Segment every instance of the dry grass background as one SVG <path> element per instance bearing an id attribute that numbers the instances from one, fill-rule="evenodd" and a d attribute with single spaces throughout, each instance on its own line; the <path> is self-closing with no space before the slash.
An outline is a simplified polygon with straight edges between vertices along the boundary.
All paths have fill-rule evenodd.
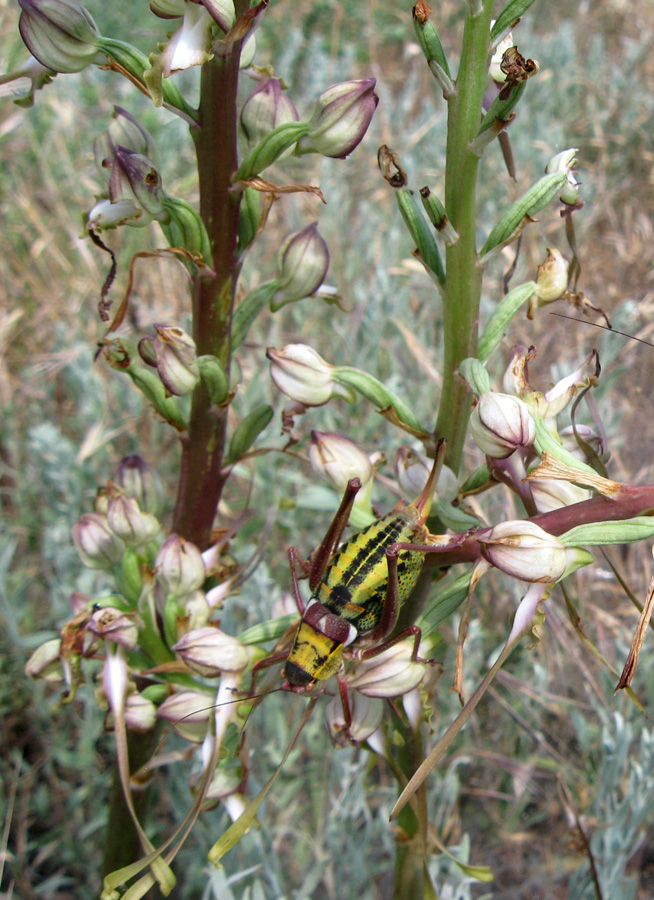
<path id="1" fill-rule="evenodd" d="M 100 186 L 92 159 L 91 139 L 105 127 L 115 102 L 140 115 L 162 143 L 162 166 L 169 191 L 194 199 L 191 145 L 176 122 L 158 117 L 106 72 L 57 78 L 28 113 L 5 102 L 0 118 L 2 249 L 0 256 L 0 488 L 4 527 L 0 547 L 0 709 L 4 724 L 0 741 L 0 800 L 5 812 L 4 896 L 53 899 L 94 896 L 111 747 L 89 693 L 62 710 L 52 694 L 26 681 L 21 670 L 28 653 L 67 618 L 70 591 L 93 587 L 70 548 L 69 528 L 121 456 L 134 451 L 160 463 L 171 504 L 176 445 L 111 371 L 91 361 L 100 330 L 95 308 L 108 261 L 81 235 L 81 216 Z M 495 883 L 471 887 L 444 860 L 438 873 L 443 897 L 491 897 L 503 900 L 583 900 L 594 895 L 586 877 L 587 854 L 572 811 L 592 838 L 608 900 L 654 895 L 654 815 L 635 812 L 644 801 L 654 808 L 654 775 L 647 767 L 654 675 L 647 647 L 635 685 L 646 706 L 645 717 L 611 691 L 616 680 L 578 643 L 559 595 L 548 606 L 548 626 L 536 651 L 516 653 L 434 784 L 433 820 L 446 843 L 471 847 L 472 860 L 493 865 Z M 242 356 L 244 387 L 234 415 L 258 397 L 273 397 L 261 378 L 263 346 L 300 337 L 327 353 L 333 342 L 342 348 L 343 362 L 368 368 L 431 411 L 438 383 L 429 379 L 424 359 L 437 366 L 438 321 L 428 280 L 414 267 L 390 196 L 376 172 L 375 147 L 385 141 L 401 153 L 415 186 L 440 187 L 445 121 L 432 82 L 411 41 L 409 10 L 387 0 L 358 4 L 301 1 L 289 3 L 272 3 L 261 47 L 309 110 L 312 95 L 328 83 L 373 72 L 382 99 L 370 138 L 345 166 L 313 161 L 300 179 L 321 184 L 330 202 L 323 211 L 309 198 L 276 205 L 268 239 L 243 274 L 248 289 L 270 276 L 276 245 L 284 235 L 318 216 L 333 257 L 329 278 L 344 290 L 348 317 L 316 305 L 263 322 Z M 583 269 L 580 287 L 621 327 L 653 341 L 654 101 L 654 11 L 649 1 L 591 0 L 582 4 L 537 3 L 516 35 L 521 51 L 540 60 L 541 70 L 510 133 L 519 167 L 519 185 L 508 185 L 497 152 L 488 154 L 481 197 L 485 223 L 536 176 L 551 153 L 577 145 L 586 206 L 576 217 Z M 325 740 L 319 722 L 308 733 L 252 847 L 230 863 L 232 877 L 264 858 L 267 872 L 257 881 L 264 897 L 342 898 L 342 883 L 361 897 L 385 897 L 390 840 L 383 819 L 394 791 L 386 776 L 362 755 L 315 753 Z M 601 403 L 614 446 L 613 477 L 637 483 L 652 481 L 654 349 L 552 317 L 543 309 L 534 324 L 517 322 L 511 337 L 537 345 L 536 380 L 545 385 L 600 342 L 606 386 Z M 264 563 L 236 607 L 243 617 L 265 616 L 286 575 L 283 549 L 308 530 L 316 540 L 325 522 L 315 512 L 299 525 L 282 501 L 301 489 L 306 473 L 275 457 L 270 470 L 240 475 L 226 501 L 234 509 L 252 478 L 261 516 L 279 507 Z M 635 612 L 603 560 L 576 578 L 577 603 L 585 631 L 606 658 L 620 670 L 635 622 Z M 139 328 L 160 319 L 184 322 L 185 279 L 171 262 L 139 266 L 132 316 Z M 516 598 L 498 582 L 477 604 L 466 657 L 468 689 L 498 642 Z M 202 869 L 204 854 L 222 820 L 209 818 L 182 862 L 184 896 L 245 897 L 249 877 L 230 885 Z M 395 437 L 377 421 L 350 428 L 346 411 L 322 410 L 307 427 L 348 431 L 371 449 L 391 450 Z M 562 247 L 562 225 L 546 210 L 524 241 L 520 272 L 529 278 L 551 242 Z M 641 599 L 653 566 L 647 547 L 613 555 Z M 182 776 L 161 784 L 157 818 L 160 829 L 189 801 Z M 111 236 L 123 273 L 133 251 L 164 240 L 151 230 Z M 272 766 L 289 704 L 274 706 L 260 733 Z M 8 67 L 17 53 L 15 4 L 0 1 L 4 60 Z M 103 31 L 116 36 L 131 7 L 88 2 Z M 461 4 L 446 0 L 438 6 L 446 50 L 455 48 Z M 505 258 L 488 272 L 483 312 L 497 299 Z M 446 689 L 452 662 L 448 655 L 436 732 L 456 708 Z M 424 348 L 422 360 L 402 337 L 397 321 L 407 325 Z M 451 625 L 441 630 L 450 647 L 457 630 Z M 134 40 L 145 35 L 145 10 Z"/>

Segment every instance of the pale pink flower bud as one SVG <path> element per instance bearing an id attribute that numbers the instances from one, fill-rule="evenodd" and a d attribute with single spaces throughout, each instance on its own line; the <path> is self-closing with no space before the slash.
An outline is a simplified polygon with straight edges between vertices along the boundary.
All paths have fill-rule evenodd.
<path id="1" fill-rule="evenodd" d="M 114 478 L 115 482 L 121 487 L 125 495 L 135 499 L 142 510 L 157 516 L 161 510 L 162 502 L 160 482 L 151 467 L 138 454 L 122 458 L 118 465 Z"/>
<path id="2" fill-rule="evenodd" d="M 543 513 L 568 506 L 588 499 L 592 496 L 592 492 L 569 482 L 552 479 L 537 479 L 530 482 L 531 492 L 538 512 Z"/>
<path id="3" fill-rule="evenodd" d="M 325 404 L 333 396 L 342 396 L 351 401 L 353 397 L 352 391 L 336 383 L 333 379 L 332 374 L 334 367 L 327 363 L 317 352 L 307 345 L 301 344 L 289 344 L 281 350 L 269 348 L 266 354 L 271 363 L 270 374 L 277 388 L 293 400 L 306 406 L 319 406 Z"/>
<path id="4" fill-rule="evenodd" d="M 428 480 L 434 461 L 422 453 L 413 450 L 406 446 L 401 446 L 397 452 L 395 464 L 396 476 L 401 489 L 407 498 L 414 498 L 420 495 Z M 458 480 L 453 471 L 447 466 L 443 465 L 440 470 L 432 499 L 452 502 L 458 495 L 459 489 Z"/>
<path id="5" fill-rule="evenodd" d="M 536 436 L 535 423 L 525 403 L 517 397 L 497 392 L 487 392 L 481 396 L 477 405 L 470 415 L 470 432 L 477 446 L 488 456 L 495 459 L 502 459 L 508 457 L 519 447 L 528 447 L 532 445 Z"/>
<path id="6" fill-rule="evenodd" d="M 325 242 L 318 232 L 316 221 L 287 238 L 280 249 L 278 259 L 278 288 L 271 300 L 271 309 L 275 311 L 288 303 L 296 301 L 312 295 L 321 285 L 329 267 L 329 252 Z"/>
<path id="7" fill-rule="evenodd" d="M 396 697 L 411 691 L 419 685 L 425 673 L 425 663 L 417 660 L 411 660 L 415 643 L 414 639 L 406 639 L 391 646 L 383 652 L 365 659 L 358 660 L 348 670 L 346 678 L 349 689 L 356 690 L 370 697 Z"/>
<path id="8" fill-rule="evenodd" d="M 355 505 L 361 510 L 365 510 L 372 515 L 371 496 L 373 485 L 373 467 L 367 454 L 354 441 L 335 433 L 325 433 L 313 430 L 311 434 L 311 441 L 309 449 L 309 456 L 312 467 L 317 473 L 329 480 L 339 493 L 343 493 L 351 479 L 358 478 L 361 482 L 361 488 L 355 499 Z"/>
<path id="9" fill-rule="evenodd" d="M 201 742 L 205 737 L 209 720 L 213 710 L 213 697 L 199 691 L 186 690 L 177 692 L 164 700 L 159 707 L 156 716 L 168 722 L 183 739 L 197 743 Z"/>
<path id="10" fill-rule="evenodd" d="M 136 646 L 138 639 L 138 629 L 133 616 L 113 607 L 105 607 L 94 611 L 87 625 L 87 629 L 98 636 L 132 650 Z"/>
<path id="11" fill-rule="evenodd" d="M 332 743 L 339 747 L 346 747 L 350 745 L 352 740 L 358 742 L 366 741 L 381 725 L 384 709 L 384 701 L 378 698 L 367 697 L 357 692 L 350 692 L 349 701 L 352 720 L 349 729 L 349 735 L 345 734 L 346 725 L 343 707 L 340 696 L 335 696 L 327 705 L 325 709 L 326 722 Z"/>
<path id="12" fill-rule="evenodd" d="M 33 652 L 25 666 L 25 673 L 28 677 L 41 679 L 50 683 L 59 683 L 64 681 L 64 674 L 60 656 L 61 644 L 61 638 L 55 638 L 44 643 Z"/>
<path id="13" fill-rule="evenodd" d="M 379 100 L 374 91 L 376 82 L 374 78 L 366 78 L 332 85 L 320 95 L 311 119 L 308 134 L 298 142 L 299 152 L 317 152 L 325 156 L 344 159 L 358 145 L 363 138 L 369 126 Z"/>
<path id="14" fill-rule="evenodd" d="M 32 54 L 42 65 L 55 72 L 66 73 L 78 72 L 102 58 L 98 50 L 99 31 L 91 15 L 75 0 L 18 0 L 22 10 L 20 17 L 19 26 L 21 37 Z"/>
<path id="15" fill-rule="evenodd" d="M 182 396 L 193 391 L 200 379 L 195 341 L 182 329 L 176 326 L 164 325 L 155 325 L 157 339 L 154 343 L 157 370 L 164 385 L 171 394 Z"/>
<path id="16" fill-rule="evenodd" d="M 250 93 L 243 106 L 240 118 L 242 128 L 250 144 L 255 145 L 259 143 L 273 130 L 280 125 L 300 120 L 297 111 L 293 103 L 288 96 L 282 89 L 279 79 L 275 78 L 270 78 L 263 81 Z"/>
<path id="17" fill-rule="evenodd" d="M 85 513 L 72 527 L 72 536 L 75 547 L 83 563 L 89 568 L 108 569 L 120 561 L 125 550 L 125 545 L 110 529 L 105 516 L 98 513 Z"/>
<path id="18" fill-rule="evenodd" d="M 150 134 L 138 120 L 124 109 L 115 105 L 112 120 L 106 132 L 94 140 L 94 152 L 96 164 L 101 170 L 114 158 L 117 147 L 121 147 L 147 157 L 152 158 L 156 152 L 155 144 Z"/>
<path id="19" fill-rule="evenodd" d="M 222 672 L 241 672 L 249 665 L 251 655 L 249 649 L 234 637 L 226 634 L 217 628 L 208 626 L 188 632 L 171 648 L 179 654 L 192 669 L 202 675 L 209 677 L 217 676 Z"/>
<path id="20" fill-rule="evenodd" d="M 206 577 L 204 565 L 201 554 L 196 546 L 173 533 L 167 538 L 157 556 L 155 563 L 156 572 L 170 594 L 177 596 L 189 594 L 201 587 Z"/>
<path id="21" fill-rule="evenodd" d="M 127 695 L 125 703 L 124 717 L 127 728 L 133 731 L 142 732 L 146 732 L 151 730 L 155 727 L 157 710 L 155 704 L 137 691 L 133 691 Z"/>
<path id="22" fill-rule="evenodd" d="M 481 545 L 482 556 L 491 564 L 512 577 L 531 583 L 554 583 L 564 575 L 570 561 L 568 549 L 555 537 L 533 522 L 517 520 L 504 522 L 492 528 L 477 539 Z"/>
<path id="23" fill-rule="evenodd" d="M 159 533 L 161 527 L 155 516 L 149 513 L 142 512 L 136 499 L 122 494 L 109 498 L 106 516 L 108 524 L 113 533 L 122 539 L 128 547 L 136 548 L 148 543 Z"/>

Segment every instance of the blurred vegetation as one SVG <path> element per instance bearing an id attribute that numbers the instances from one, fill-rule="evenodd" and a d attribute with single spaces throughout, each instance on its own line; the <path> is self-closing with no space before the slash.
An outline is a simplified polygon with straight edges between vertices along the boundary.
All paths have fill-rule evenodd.
<path id="1" fill-rule="evenodd" d="M 3 812 L 3 895 L 54 900 L 98 895 L 98 862 L 113 745 L 89 688 L 69 704 L 23 675 L 25 658 L 69 617 L 71 592 L 93 590 L 93 574 L 81 567 L 70 540 L 70 527 L 123 455 L 138 452 L 159 467 L 171 505 L 177 454 L 175 442 L 120 379 L 92 358 L 101 329 L 95 308 L 109 261 L 81 235 L 81 216 L 98 189 L 91 139 L 106 127 L 114 103 L 124 103 L 158 139 L 165 182 L 170 192 L 194 199 L 192 148 L 185 127 L 166 112 L 156 112 L 109 72 L 90 71 L 55 79 L 27 113 L 5 101 L 0 128 L 3 297 L 0 304 L 0 499 L 4 524 L 0 541 L 0 808 Z M 431 821 L 441 840 L 461 858 L 492 865 L 495 882 L 477 886 L 444 856 L 432 864 L 443 898 L 594 898 L 586 834 L 605 900 L 651 897 L 654 893 L 654 738 L 646 719 L 625 696 L 613 697 L 614 678 L 578 643 L 559 594 L 549 600 L 543 639 L 535 650 L 516 652 L 447 760 L 430 778 Z M 302 194 L 280 202 L 273 208 L 274 233 L 280 238 L 317 217 L 332 256 L 329 278 L 342 292 L 347 316 L 318 302 L 262 319 L 241 356 L 244 374 L 265 373 L 263 348 L 296 339 L 342 352 L 337 364 L 360 366 L 383 379 L 430 415 L 438 385 L 432 348 L 439 343 L 430 282 L 414 261 L 391 195 L 376 169 L 376 147 L 385 142 L 399 152 L 415 189 L 426 176 L 438 191 L 444 156 L 444 107 L 413 40 L 409 3 L 278 0 L 259 32 L 259 64 L 270 63 L 291 86 L 300 112 L 309 110 L 315 90 L 346 77 L 376 76 L 381 103 L 367 139 L 351 160 L 337 168 L 317 158 L 311 183 L 320 183 L 329 205 Z M 580 286 L 621 328 L 652 338 L 654 234 L 654 58 L 650 52 L 654 14 L 646 1 L 592 0 L 582 5 L 538 3 L 514 35 L 522 52 L 542 65 L 511 131 L 519 183 L 510 183 L 495 145 L 484 163 L 482 209 L 489 226 L 498 207 L 519 194 L 554 152 L 577 145 L 586 207 L 576 218 L 583 266 Z M 226 823 L 221 809 L 205 815 L 176 863 L 179 898 L 326 898 L 385 898 L 392 844 L 387 818 L 395 796 L 394 781 L 363 751 L 330 749 L 318 714 L 306 728 L 261 816 L 262 828 L 245 839 L 217 872 L 205 866 L 206 850 Z M 285 548 L 294 543 L 307 552 L 327 526 L 304 461 L 276 454 L 230 481 L 225 512 L 251 516 L 233 555 L 246 561 L 264 532 L 263 561 L 228 611 L 224 628 L 259 622 L 289 585 Z M 653 350 L 609 334 L 600 340 L 607 386 L 601 403 L 615 447 L 611 476 L 634 482 L 651 481 Z M 577 604 L 585 633 L 620 670 L 637 616 L 606 564 L 577 575 Z M 518 322 L 510 338 L 538 346 L 535 368 L 543 386 L 600 341 L 593 329 L 555 319 L 544 310 L 534 323 Z M 139 324 L 181 319 L 186 289 L 182 271 L 169 261 L 139 263 L 132 315 Z M 300 713 L 297 698 L 282 695 L 260 706 L 248 726 L 261 784 L 277 765 Z M 514 600 L 497 579 L 494 591 L 478 601 L 465 652 L 466 689 L 474 686 L 491 650 L 502 642 Z M 347 432 L 369 450 L 393 451 L 391 432 L 383 419 L 332 404 L 312 411 L 301 427 Z M 160 779 L 151 832 L 154 841 L 188 810 L 190 796 L 183 770 L 171 767 Z M 145 3 L 88 1 L 103 33 L 119 36 L 129 18 L 135 44 L 154 27 Z M 444 626 L 442 704 L 433 716 L 436 733 L 458 712 L 450 692 L 456 623 Z M 160 233 L 125 230 L 114 237 L 119 259 L 118 298 L 134 250 L 164 243 Z M 614 555 L 636 595 L 643 598 L 652 564 L 645 547 Z M 21 57 L 15 4 L 0 3 L 5 69 Z M 268 278 L 274 265 L 274 239 L 259 246 L 243 277 L 247 289 Z M 540 231 L 526 234 L 515 284 L 546 256 Z M 463 4 L 445 0 L 437 11 L 444 44 L 453 46 Z M 634 685 L 648 711 L 654 699 L 653 656 L 645 652 Z M 497 300 L 511 253 L 494 263 L 486 284 L 484 316 Z M 280 402 L 264 377 L 245 379 L 244 401 Z M 548 241 L 562 245 L 562 223 L 541 214 Z M 375 499 L 382 510 L 394 502 L 381 494 Z"/>

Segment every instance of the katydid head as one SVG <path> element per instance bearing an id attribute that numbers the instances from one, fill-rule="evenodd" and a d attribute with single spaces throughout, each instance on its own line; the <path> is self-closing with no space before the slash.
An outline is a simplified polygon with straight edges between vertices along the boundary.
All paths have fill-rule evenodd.
<path id="1" fill-rule="evenodd" d="M 342 664 L 343 649 L 355 640 L 358 633 L 356 628 L 341 617 L 331 612 L 321 603 L 312 598 L 307 605 L 283 670 L 284 687 L 296 693 L 304 693 L 313 690 L 317 683 L 326 681 L 339 670 Z"/>

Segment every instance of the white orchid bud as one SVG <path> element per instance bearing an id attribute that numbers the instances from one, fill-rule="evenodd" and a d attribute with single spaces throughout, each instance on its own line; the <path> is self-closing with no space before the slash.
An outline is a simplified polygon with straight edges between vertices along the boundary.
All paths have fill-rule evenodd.
<path id="1" fill-rule="evenodd" d="M 200 588 L 204 582 L 206 575 L 204 564 L 199 549 L 192 543 L 183 539 L 176 534 L 172 534 L 165 541 L 155 560 L 155 567 L 157 574 L 164 584 L 170 594 L 177 596 L 187 595 Z"/>
<path id="2" fill-rule="evenodd" d="M 99 32 L 91 15 L 75 0 L 18 0 L 22 10 L 19 23 L 21 37 L 32 54 L 42 65 L 55 72 L 64 73 L 78 72 L 103 58 L 98 49 Z"/>
<path id="3" fill-rule="evenodd" d="M 85 513 L 72 527 L 73 542 L 80 558 L 87 567 L 95 569 L 108 569 L 121 560 L 126 548 L 123 542 L 112 532 L 104 515 L 97 513 Z"/>
<path id="4" fill-rule="evenodd" d="M 86 629 L 98 636 L 132 650 L 138 642 L 138 628 L 134 620 L 134 615 L 126 614 L 121 610 L 113 607 L 104 607 L 93 612 Z"/>
<path id="5" fill-rule="evenodd" d="M 156 724 L 156 716 L 157 710 L 155 704 L 137 691 L 133 691 L 126 696 L 124 715 L 126 725 L 129 730 L 140 732 L 146 732 L 152 730 Z"/>
<path id="6" fill-rule="evenodd" d="M 326 722 L 332 743 L 338 747 L 348 747 L 352 741 L 359 742 L 365 741 L 369 737 L 379 728 L 383 717 L 384 707 L 384 701 L 378 698 L 367 697 L 357 692 L 352 692 L 349 696 L 349 701 L 352 720 L 349 729 L 349 736 L 346 732 L 346 725 L 343 707 L 340 696 L 335 696 L 327 705 L 325 709 Z"/>
<path id="7" fill-rule="evenodd" d="M 426 484 L 433 466 L 433 460 L 425 455 L 406 446 L 402 446 L 397 450 L 395 465 L 396 476 L 403 493 L 408 498 L 418 497 L 421 493 Z M 432 499 L 450 502 L 458 497 L 459 486 L 457 477 L 448 466 L 443 465 L 440 470 Z"/>
<path id="8" fill-rule="evenodd" d="M 317 152 L 328 157 L 343 158 L 353 151 L 363 138 L 369 126 L 379 100 L 374 91 L 376 82 L 374 78 L 367 78 L 332 85 L 319 96 L 310 124 L 308 134 L 298 142 L 299 152 Z"/>
<path id="9" fill-rule="evenodd" d="M 535 583 L 553 583 L 562 578 L 576 557 L 576 549 L 572 552 L 555 537 L 533 522 L 519 520 L 503 522 L 476 538 L 481 545 L 482 556 L 492 565 L 509 575 L 526 582 Z"/>
<path id="10" fill-rule="evenodd" d="M 369 517 L 369 522 L 374 519 L 371 503 L 373 484 L 373 467 L 367 454 L 354 442 L 338 434 L 312 431 L 309 456 L 312 467 L 317 473 L 329 480 L 339 493 L 343 493 L 351 479 L 358 478 L 361 482 L 361 488 L 355 498 L 354 507 L 359 513 Z M 365 525 L 365 521 L 356 524 Z"/>
<path id="11" fill-rule="evenodd" d="M 348 688 L 361 692 L 367 696 L 380 698 L 401 696 L 417 687 L 424 677 L 426 666 L 424 662 L 412 659 L 415 641 L 411 638 L 397 642 L 381 653 L 355 662 L 348 670 L 347 675 Z"/>
<path id="12" fill-rule="evenodd" d="M 123 540 L 126 546 L 138 548 L 154 539 L 161 529 L 160 524 L 154 515 L 141 511 L 138 503 L 135 498 L 126 496 L 122 493 L 116 493 L 116 486 L 114 486 L 114 496 L 109 497 L 106 515 L 108 525 L 112 532 Z"/>
<path id="13" fill-rule="evenodd" d="M 240 672 L 247 668 L 251 657 L 250 650 L 237 639 L 223 632 L 217 628 L 209 626 L 188 632 L 171 648 L 178 653 L 193 670 L 207 677 L 215 677 L 226 671 L 231 672 Z"/>
<path id="14" fill-rule="evenodd" d="M 55 638 L 44 643 L 33 652 L 25 666 L 25 673 L 28 677 L 41 679 L 51 683 L 59 683 L 64 681 L 64 674 L 60 655 L 61 647 L 61 638 Z"/>
<path id="15" fill-rule="evenodd" d="M 162 702 L 157 711 L 157 717 L 169 723 L 180 737 L 191 742 L 198 743 L 202 742 L 206 734 L 208 723 L 213 710 L 213 697 L 200 691 L 184 690 L 173 694 Z"/>
<path id="16" fill-rule="evenodd" d="M 352 402 L 354 396 L 351 390 L 335 382 L 332 376 L 334 367 L 327 363 L 317 352 L 307 345 L 301 344 L 289 344 L 280 351 L 270 347 L 267 352 L 267 356 L 271 363 L 270 374 L 277 388 L 293 400 L 306 406 L 319 406 L 325 404 L 333 396 L 342 396 Z"/>
<path id="17" fill-rule="evenodd" d="M 508 457 L 519 447 L 528 447 L 532 445 L 536 436 L 535 423 L 525 403 L 517 397 L 497 392 L 488 392 L 482 395 L 470 418 L 470 432 L 477 446 L 488 456 L 495 459 L 503 459 Z"/>

